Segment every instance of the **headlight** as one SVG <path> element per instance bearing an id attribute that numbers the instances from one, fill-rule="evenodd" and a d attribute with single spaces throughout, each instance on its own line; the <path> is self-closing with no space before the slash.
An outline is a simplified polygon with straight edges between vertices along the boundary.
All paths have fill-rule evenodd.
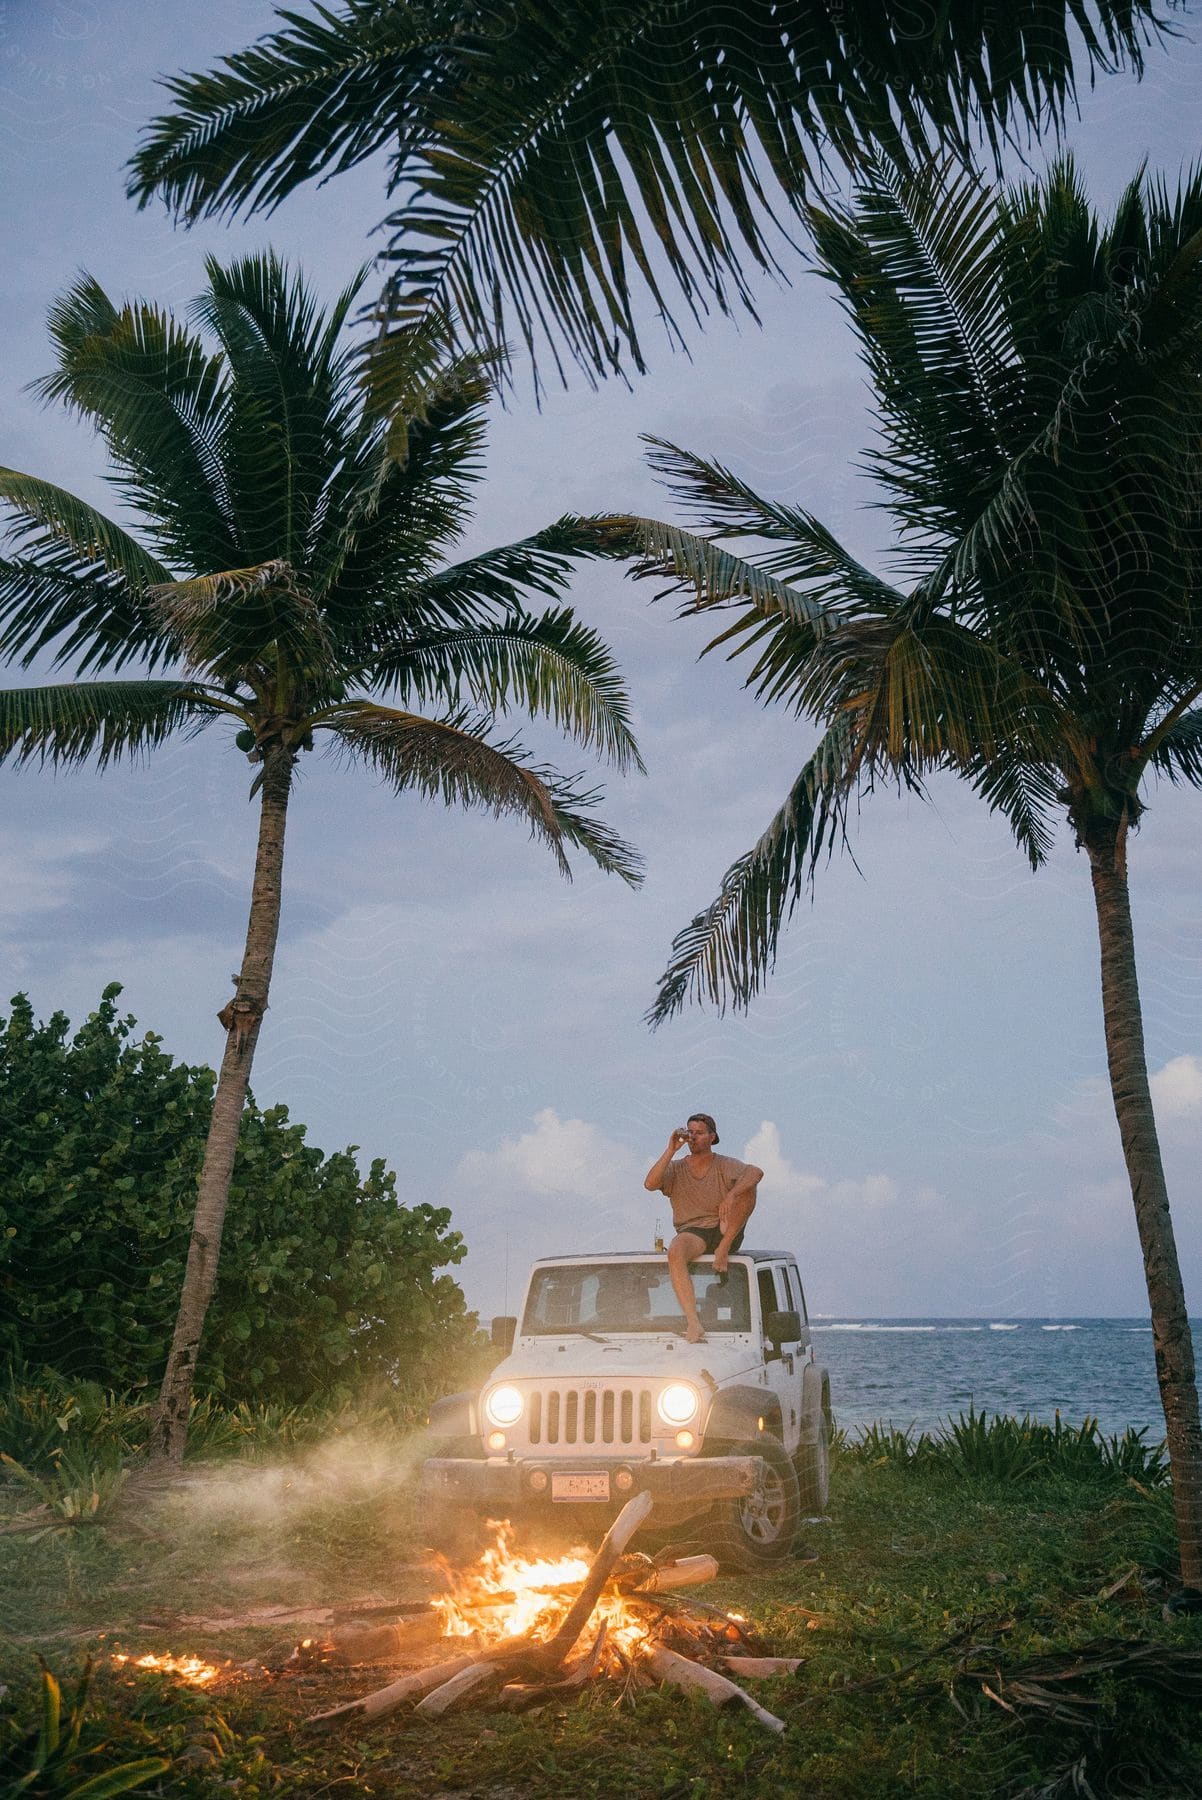
<path id="1" fill-rule="evenodd" d="M 484 1402 L 484 1411 L 489 1421 L 496 1426 L 511 1427 L 521 1418 L 524 1407 L 523 1397 L 516 1388 L 509 1386 L 499 1386 L 490 1392 Z"/>
<path id="2" fill-rule="evenodd" d="M 697 1391 L 690 1385 L 683 1383 L 674 1383 L 665 1387 L 658 1396 L 657 1405 L 660 1416 L 666 1424 L 674 1427 L 682 1425 L 694 1417 L 698 1409 L 699 1401 Z"/>

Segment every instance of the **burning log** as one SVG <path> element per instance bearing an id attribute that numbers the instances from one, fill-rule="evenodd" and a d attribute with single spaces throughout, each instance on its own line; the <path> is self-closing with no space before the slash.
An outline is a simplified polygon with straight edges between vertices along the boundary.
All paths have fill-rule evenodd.
<path id="1" fill-rule="evenodd" d="M 603 1623 L 590 1650 L 568 1667 L 560 1678 L 533 1683 L 527 1682 L 507 1684 L 498 1696 L 498 1704 L 506 1710 L 520 1712 L 543 1703 L 550 1697 L 581 1687 L 596 1674 L 609 1625 Z"/>
<path id="2" fill-rule="evenodd" d="M 568 1655 L 592 1614 L 615 1565 L 633 1536 L 652 1510 L 653 1501 L 649 1493 L 643 1492 L 628 1501 L 611 1526 L 604 1538 L 578 1596 L 561 1625 L 546 1647 L 544 1657 L 547 1666 L 555 1667 Z"/>
<path id="3" fill-rule="evenodd" d="M 330 1659 L 343 1665 L 361 1662 L 385 1662 L 401 1660 L 413 1650 L 426 1648 L 443 1637 L 442 1622 L 431 1612 L 426 1615 L 374 1627 L 337 1629 L 331 1632 L 327 1641 Z"/>
<path id="4" fill-rule="evenodd" d="M 666 1648 L 650 1645 L 641 1652 L 644 1664 L 657 1679 L 665 1684 L 701 1693 L 714 1707 L 722 1708 L 737 1704 L 747 1709 L 758 1722 L 778 1735 L 786 1730 L 785 1722 L 763 1708 L 739 1686 L 720 1674 Z"/>
<path id="5" fill-rule="evenodd" d="M 661 1564 L 649 1564 L 645 1570 L 618 1575 L 616 1583 L 619 1593 L 646 1595 L 707 1583 L 717 1577 L 719 1566 L 716 1558 L 706 1553 L 676 1558 Z"/>

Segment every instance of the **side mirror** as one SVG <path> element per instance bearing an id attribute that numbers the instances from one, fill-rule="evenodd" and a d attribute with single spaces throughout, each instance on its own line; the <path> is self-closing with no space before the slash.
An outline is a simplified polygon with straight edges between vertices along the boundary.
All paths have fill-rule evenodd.
<path id="1" fill-rule="evenodd" d="M 765 1318 L 765 1333 L 770 1343 L 777 1348 L 786 1343 L 795 1343 L 801 1340 L 802 1332 L 800 1316 L 796 1309 L 768 1312 Z"/>
<path id="2" fill-rule="evenodd" d="M 504 1315 L 492 1318 L 491 1327 L 491 1339 L 493 1346 L 506 1355 L 511 1351 L 516 1333 L 517 1319 L 513 1316 Z"/>

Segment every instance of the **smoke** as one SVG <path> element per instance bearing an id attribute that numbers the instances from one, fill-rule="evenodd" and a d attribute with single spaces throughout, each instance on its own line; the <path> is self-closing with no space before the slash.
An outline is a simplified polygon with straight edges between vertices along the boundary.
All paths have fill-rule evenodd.
<path id="1" fill-rule="evenodd" d="M 397 1597 L 425 1544 L 417 1497 L 420 1463 L 429 1450 L 423 1434 L 387 1428 L 351 1428 L 264 1461 L 239 1459 L 187 1466 L 164 1490 L 141 1490 L 136 1476 L 114 1523 L 129 1522 L 155 1546 L 143 1563 L 136 1617 L 146 1619 L 149 1610 L 184 1621 L 259 1608 L 334 1605 L 372 1593 L 382 1601 Z M 121 1611 L 128 1612 L 131 1593 L 121 1594 Z"/>

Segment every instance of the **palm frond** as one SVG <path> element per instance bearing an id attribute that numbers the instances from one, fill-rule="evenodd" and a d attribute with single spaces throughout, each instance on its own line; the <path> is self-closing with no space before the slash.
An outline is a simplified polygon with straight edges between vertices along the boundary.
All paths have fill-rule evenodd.
<path id="1" fill-rule="evenodd" d="M 816 517 L 800 508 L 764 498 L 723 465 L 706 460 L 667 441 L 645 434 L 642 441 L 651 446 L 646 460 L 702 532 L 723 536 L 755 537 L 768 540 L 775 548 L 750 552 L 747 559 L 788 585 L 804 584 L 811 598 L 824 606 L 837 601 L 845 613 L 861 607 L 877 610 L 901 603 L 902 595 L 853 556 Z"/>
<path id="2" fill-rule="evenodd" d="M 245 669 L 270 657 L 289 669 L 312 671 L 329 664 L 329 642 L 324 622 L 313 600 L 298 583 L 295 570 L 282 558 L 256 566 L 222 571 L 154 587 L 148 594 L 189 664 L 224 681 L 237 680 Z"/>
<path id="3" fill-rule="evenodd" d="M 1054 846 L 1056 822 L 1065 815 L 1061 795 L 1061 781 L 1053 765 L 1040 764 L 1004 748 L 995 753 L 990 760 L 968 765 L 961 771 L 992 810 L 1000 812 L 1008 822 L 1018 845 L 1026 854 L 1032 868 L 1037 869 L 1046 862 Z"/>
<path id="4" fill-rule="evenodd" d="M 654 1027 L 676 1014 L 691 1000 L 707 1000 L 720 1007 L 746 1008 L 774 966 L 780 934 L 825 850 L 828 856 L 846 837 L 846 808 L 856 766 L 856 743 L 848 720 L 840 718 L 832 725 L 802 769 L 785 802 L 755 846 L 728 870 L 715 901 L 674 938 L 669 963 L 646 1021 Z"/>
<path id="5" fill-rule="evenodd" d="M 452 325 L 437 313 L 405 325 L 394 326 L 385 321 L 375 338 L 361 352 L 361 376 L 366 394 L 367 417 L 387 422 L 383 443 L 390 459 L 403 465 L 408 458 L 410 438 L 415 426 L 427 426 L 448 401 L 484 405 L 491 395 L 494 376 L 503 361 L 501 353 L 485 346 L 477 350 L 457 350 Z"/>
<path id="6" fill-rule="evenodd" d="M 367 271 L 361 269 L 326 313 L 301 275 L 269 252 L 237 258 L 225 266 L 212 257 L 206 260 L 207 287 L 192 305 L 193 316 L 219 339 L 229 371 L 229 400 L 222 439 L 222 464 L 228 481 L 242 559 L 255 562 L 281 556 L 300 568 L 308 561 L 315 521 L 330 474 L 341 461 L 356 415 L 350 346 L 339 349 L 339 337 Z"/>
<path id="7" fill-rule="evenodd" d="M 179 216 L 190 220 L 240 210 L 271 210 L 297 186 L 317 174 L 334 176 L 406 134 L 406 122 L 415 98 L 427 100 L 436 72 L 433 54 L 446 32 L 425 30 L 419 9 L 345 0 L 340 14 L 318 5 L 314 19 L 281 11 L 286 26 L 248 49 L 222 59 L 218 69 L 208 74 L 183 74 L 164 81 L 175 110 L 152 120 L 130 165 L 129 195 L 143 208 L 158 193 Z"/>
<path id="8" fill-rule="evenodd" d="M 1202 708 L 1195 708 L 1184 713 L 1159 737 L 1149 759 L 1152 767 L 1173 782 L 1181 781 L 1193 785 L 1202 785 Z"/>
<path id="9" fill-rule="evenodd" d="M 907 143 L 924 150 L 932 127 L 962 153 L 979 119 L 995 146 L 1014 118 L 1035 122 L 1060 113 L 1073 85 L 1066 11 L 1083 32 L 1089 61 L 1140 56 L 1147 20 L 1126 8 L 1027 4 L 991 12 L 954 3 L 918 21 L 891 0 L 822 4 L 807 0 L 746 0 L 737 10 L 701 3 L 665 7 L 650 0 L 596 7 L 587 0 L 520 0 L 493 18 L 488 9 L 462 85 L 440 99 L 427 154 L 420 144 L 397 173 L 412 182 L 404 206 L 389 219 L 396 273 L 386 302 L 396 318 L 415 317 L 429 306 L 459 316 L 472 342 L 522 342 L 534 363 L 547 352 L 562 376 L 565 356 L 593 376 L 646 364 L 632 300 L 637 281 L 670 339 L 683 335 L 668 291 L 681 295 L 687 319 L 754 305 L 749 268 L 773 269 L 787 244 L 778 220 L 804 196 L 824 159 L 854 165 L 870 141 L 899 156 Z"/>
<path id="10" fill-rule="evenodd" d="M 17 545 L 41 548 L 66 543 L 82 568 L 95 568 L 120 577 L 136 593 L 152 583 L 171 580 L 171 571 L 134 537 L 95 508 L 52 483 L 12 469 L 0 468 L 0 497 L 18 516 L 11 533 Z"/>
<path id="11" fill-rule="evenodd" d="M 34 387 L 46 400 L 61 401 L 94 422 L 103 434 L 116 468 L 116 485 L 128 503 L 145 519 L 148 534 L 163 561 L 183 568 L 228 566 L 238 560 L 236 529 L 220 446 L 228 402 L 224 362 L 168 313 L 148 303 L 132 302 L 118 310 L 93 277 L 84 275 L 53 305 L 49 327 L 58 352 L 57 368 Z"/>
<path id="12" fill-rule="evenodd" d="M 18 765 L 31 760 L 66 767 L 94 759 L 98 767 L 151 751 L 182 726 L 192 721 L 199 727 L 215 710 L 201 689 L 164 681 L 77 683 L 0 690 L 0 762 L 12 758 Z"/>
<path id="13" fill-rule="evenodd" d="M 837 287 L 858 334 L 878 402 L 879 436 L 864 465 L 880 481 L 902 539 L 893 561 L 910 578 L 929 569 L 932 552 L 947 551 L 979 509 L 980 497 L 1000 480 L 1024 416 L 1018 404 L 1024 373 L 1011 338 L 1011 317 L 1000 288 L 1006 232 L 999 202 L 977 177 L 950 161 L 903 170 L 879 161 L 871 166 L 846 207 L 812 206 L 807 213 L 822 274 Z"/>
<path id="14" fill-rule="evenodd" d="M 593 377 L 646 364 L 635 295 L 648 299 L 670 340 L 683 334 L 669 296 L 679 296 L 686 319 L 754 304 L 749 269 L 773 269 L 788 242 L 778 223 L 800 204 L 824 162 L 854 165 L 871 142 L 896 156 L 937 136 L 961 153 L 981 129 L 994 149 L 1016 127 L 1060 119 L 1074 91 L 1074 51 L 1088 69 L 1142 63 L 1144 48 L 1160 27 L 1152 0 L 1020 0 L 994 9 L 959 0 L 919 15 L 903 0 L 745 0 L 735 9 L 706 0 L 556 0 L 516 0 L 464 9 L 452 0 L 350 0 L 309 20 L 283 12 L 284 27 L 206 76 L 186 76 L 168 85 L 177 111 L 154 121 L 134 162 L 131 190 L 143 204 L 157 190 L 185 216 L 272 205 L 310 175 L 343 170 L 392 140 L 391 184 L 403 202 L 387 221 L 394 271 L 385 307 L 393 322 L 456 314 L 475 345 L 519 342 L 563 372 L 572 359 Z"/>
<path id="15" fill-rule="evenodd" d="M 451 804 L 482 808 L 496 816 L 515 815 L 527 821 L 531 835 L 547 844 L 565 877 L 571 873 L 564 849 L 565 840 L 586 850 L 602 868 L 616 872 L 631 884 L 639 879 L 639 859 L 620 839 L 585 816 L 599 797 L 571 782 L 563 783 L 550 769 L 525 763 L 521 745 L 515 738 L 493 743 L 489 738 L 490 719 L 463 713 L 435 720 L 366 702 L 349 702 L 320 722 L 348 749 L 377 769 L 398 793 L 413 792 Z"/>
<path id="16" fill-rule="evenodd" d="M 0 559 L 0 655 L 28 666 L 46 650 L 60 666 L 70 661 L 82 673 L 135 661 L 153 669 L 174 654 L 174 645 L 144 596 L 135 596 L 120 579 L 79 566 L 73 551 L 49 549 L 35 558 Z"/>
<path id="17" fill-rule="evenodd" d="M 854 716 L 861 757 L 869 768 L 922 772 L 948 762 L 964 772 L 1003 757 L 1017 756 L 1037 765 L 1045 761 L 1053 743 L 1064 756 L 1088 757 L 1088 731 L 1054 693 L 988 637 L 940 614 L 928 613 L 919 599 L 903 616 L 873 624 L 852 623 L 822 646 L 822 666 L 811 676 L 810 694 L 821 710 L 839 709 Z"/>
<path id="18" fill-rule="evenodd" d="M 534 716 L 546 716 L 581 743 L 595 748 L 622 770 L 632 767 L 645 771 L 630 725 L 627 691 L 610 651 L 597 633 L 577 620 L 569 607 L 533 617 L 519 613 L 497 624 L 405 633 L 392 649 L 384 648 L 372 659 L 372 684 L 413 694 L 421 701 L 457 699 L 465 688 L 473 703 L 490 714 L 505 712 L 515 703 Z"/>
<path id="19" fill-rule="evenodd" d="M 525 612 L 529 598 L 536 593 L 557 599 L 567 591 L 573 569 L 581 560 L 594 557 L 625 559 L 632 551 L 628 532 L 608 520 L 565 516 L 530 536 L 424 574 L 416 553 L 413 568 L 398 572 L 399 580 L 370 597 L 368 606 L 352 580 L 360 559 L 358 555 L 336 589 L 326 597 L 324 611 L 335 628 L 348 670 L 395 644 L 403 644 L 411 631 L 477 627 Z"/>
<path id="20" fill-rule="evenodd" d="M 390 447 L 388 417 L 378 415 L 377 400 L 366 392 L 363 413 L 326 488 L 316 524 L 312 556 L 313 592 L 322 604 L 348 619 L 367 601 L 374 603 L 379 595 L 408 589 L 434 575 L 440 559 L 465 531 L 473 490 L 484 474 L 489 385 L 467 358 L 441 383 L 433 378 L 406 423 L 403 444 Z"/>
<path id="21" fill-rule="evenodd" d="M 711 541 L 670 523 L 633 515 L 615 515 L 601 522 L 611 529 L 612 554 L 624 553 L 638 559 L 631 572 L 636 578 L 667 577 L 671 585 L 663 592 L 691 590 L 693 595 L 682 610 L 687 614 L 746 600 L 765 611 L 780 614 L 812 629 L 817 636 L 829 627 L 823 605 L 798 588 L 792 587 L 745 558 L 726 551 Z"/>
<path id="22" fill-rule="evenodd" d="M 430 548 L 424 535 L 421 503 L 410 513 L 396 492 L 386 466 L 382 475 L 376 512 L 349 518 L 337 583 L 324 594 L 323 605 L 349 665 L 404 634 L 407 620 L 419 617 L 426 627 L 480 624 L 523 608 L 532 593 L 556 598 L 566 592 L 573 567 L 583 558 L 610 554 L 611 533 L 593 521 L 566 516 L 526 538 L 440 568 L 426 569 Z M 360 571 L 370 569 L 375 556 L 376 588 L 367 606 Z M 395 553 L 396 580 L 380 581 Z"/>

